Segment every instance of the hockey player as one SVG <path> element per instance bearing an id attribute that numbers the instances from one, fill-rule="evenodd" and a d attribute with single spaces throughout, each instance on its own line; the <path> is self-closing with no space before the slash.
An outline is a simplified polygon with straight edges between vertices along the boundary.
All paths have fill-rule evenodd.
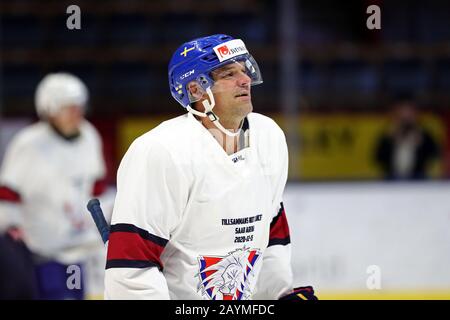
<path id="1" fill-rule="evenodd" d="M 96 230 L 85 207 L 87 200 L 94 195 L 99 196 L 105 189 L 105 168 L 101 141 L 96 129 L 83 117 L 88 99 L 88 90 L 79 78 L 67 73 L 54 73 L 46 76 L 38 85 L 35 96 L 35 102 L 40 121 L 24 129 L 14 137 L 7 149 L 0 173 L 0 231 L 11 234 L 11 230 L 15 230 L 15 241 L 23 240 L 33 255 L 34 272 L 37 281 L 38 299 L 83 299 L 85 284 L 83 277 L 85 259 L 102 249 Z"/>
<path id="2" fill-rule="evenodd" d="M 108 247 L 105 281 L 105 297 L 111 299 L 210 299 L 215 300 L 278 299 L 284 296 L 314 298 L 312 288 L 301 289 L 302 297 L 293 292 L 293 279 L 290 261 L 290 236 L 282 199 L 288 171 L 288 152 L 284 134 L 273 120 L 260 114 L 252 113 L 251 86 L 263 83 L 259 67 L 247 50 L 242 40 L 225 35 L 214 35 L 187 42 L 175 51 L 169 65 L 169 84 L 172 95 L 189 113 L 165 122 L 134 141 L 122 160 L 117 177 L 118 192 L 115 201 Z"/>

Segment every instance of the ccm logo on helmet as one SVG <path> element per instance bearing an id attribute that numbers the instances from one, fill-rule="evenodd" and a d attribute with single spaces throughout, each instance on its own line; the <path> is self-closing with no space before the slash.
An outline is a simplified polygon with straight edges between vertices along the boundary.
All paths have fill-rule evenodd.
<path id="1" fill-rule="evenodd" d="M 195 69 L 194 69 L 190 71 L 189 71 L 182 75 L 181 75 L 179 79 L 182 80 L 186 78 L 195 73 Z"/>
<path id="2" fill-rule="evenodd" d="M 213 48 L 220 62 L 221 62 L 234 57 L 240 55 L 248 53 L 248 52 L 242 40 L 238 39 L 234 39 L 223 44 L 221 44 Z"/>

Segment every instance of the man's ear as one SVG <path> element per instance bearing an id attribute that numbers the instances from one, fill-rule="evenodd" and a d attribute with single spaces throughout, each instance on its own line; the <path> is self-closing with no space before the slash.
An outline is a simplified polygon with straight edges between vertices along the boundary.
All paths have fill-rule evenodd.
<path id="1" fill-rule="evenodd" d="M 194 99 L 195 101 L 199 101 L 200 100 L 204 97 L 205 93 L 205 92 L 198 82 L 196 81 L 192 81 L 187 85 L 187 89 L 189 93 Z"/>

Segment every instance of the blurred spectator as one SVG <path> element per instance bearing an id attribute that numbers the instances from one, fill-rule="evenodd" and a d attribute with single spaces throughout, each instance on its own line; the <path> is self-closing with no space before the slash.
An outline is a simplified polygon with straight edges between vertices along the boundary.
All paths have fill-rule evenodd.
<path id="1" fill-rule="evenodd" d="M 402 97 L 395 100 L 393 104 L 393 116 L 391 128 L 381 135 L 377 143 L 375 153 L 375 159 L 377 163 L 382 169 L 386 179 L 393 180 L 403 180 L 424 179 L 428 178 L 427 169 L 433 160 L 436 160 L 439 156 L 440 151 L 438 145 L 430 133 L 424 128 L 420 124 L 418 120 L 418 112 L 413 100 L 407 97 Z"/>
<path id="2" fill-rule="evenodd" d="M 11 298 L 66 299 L 81 299 L 85 298 L 84 265 L 88 258 L 99 252 L 105 251 L 103 245 L 92 221 L 85 207 L 89 198 L 102 194 L 107 186 L 103 183 L 106 172 L 102 151 L 102 142 L 96 130 L 83 116 L 88 99 L 88 90 L 81 80 L 71 74 L 63 73 L 49 74 L 38 84 L 35 97 L 36 108 L 41 121 L 25 128 L 14 137 L 7 149 L 0 173 L 0 233 L 4 234 L 1 242 L 2 250 L 0 264 L 1 277 L 13 276 L 7 279 L 0 279 L 10 284 L 0 286 L 3 291 L 0 297 Z M 11 288 L 23 288 L 22 292 L 13 292 Z M 13 264 L 7 258 L 14 259 Z"/>

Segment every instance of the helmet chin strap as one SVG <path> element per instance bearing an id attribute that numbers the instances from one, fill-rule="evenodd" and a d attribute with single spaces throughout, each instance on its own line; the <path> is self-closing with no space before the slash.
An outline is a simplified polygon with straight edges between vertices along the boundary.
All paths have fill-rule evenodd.
<path id="1" fill-rule="evenodd" d="M 215 105 L 215 100 L 212 92 L 210 87 L 209 86 L 206 90 L 207 93 L 210 101 L 209 102 L 206 98 L 202 103 L 205 109 L 205 113 L 195 110 L 188 105 L 187 110 L 195 115 L 202 117 L 208 117 L 219 130 L 225 134 L 229 136 L 234 137 L 238 135 L 239 133 L 239 129 L 238 132 L 234 133 L 226 129 L 221 125 L 219 121 L 219 117 L 212 111 Z"/>

